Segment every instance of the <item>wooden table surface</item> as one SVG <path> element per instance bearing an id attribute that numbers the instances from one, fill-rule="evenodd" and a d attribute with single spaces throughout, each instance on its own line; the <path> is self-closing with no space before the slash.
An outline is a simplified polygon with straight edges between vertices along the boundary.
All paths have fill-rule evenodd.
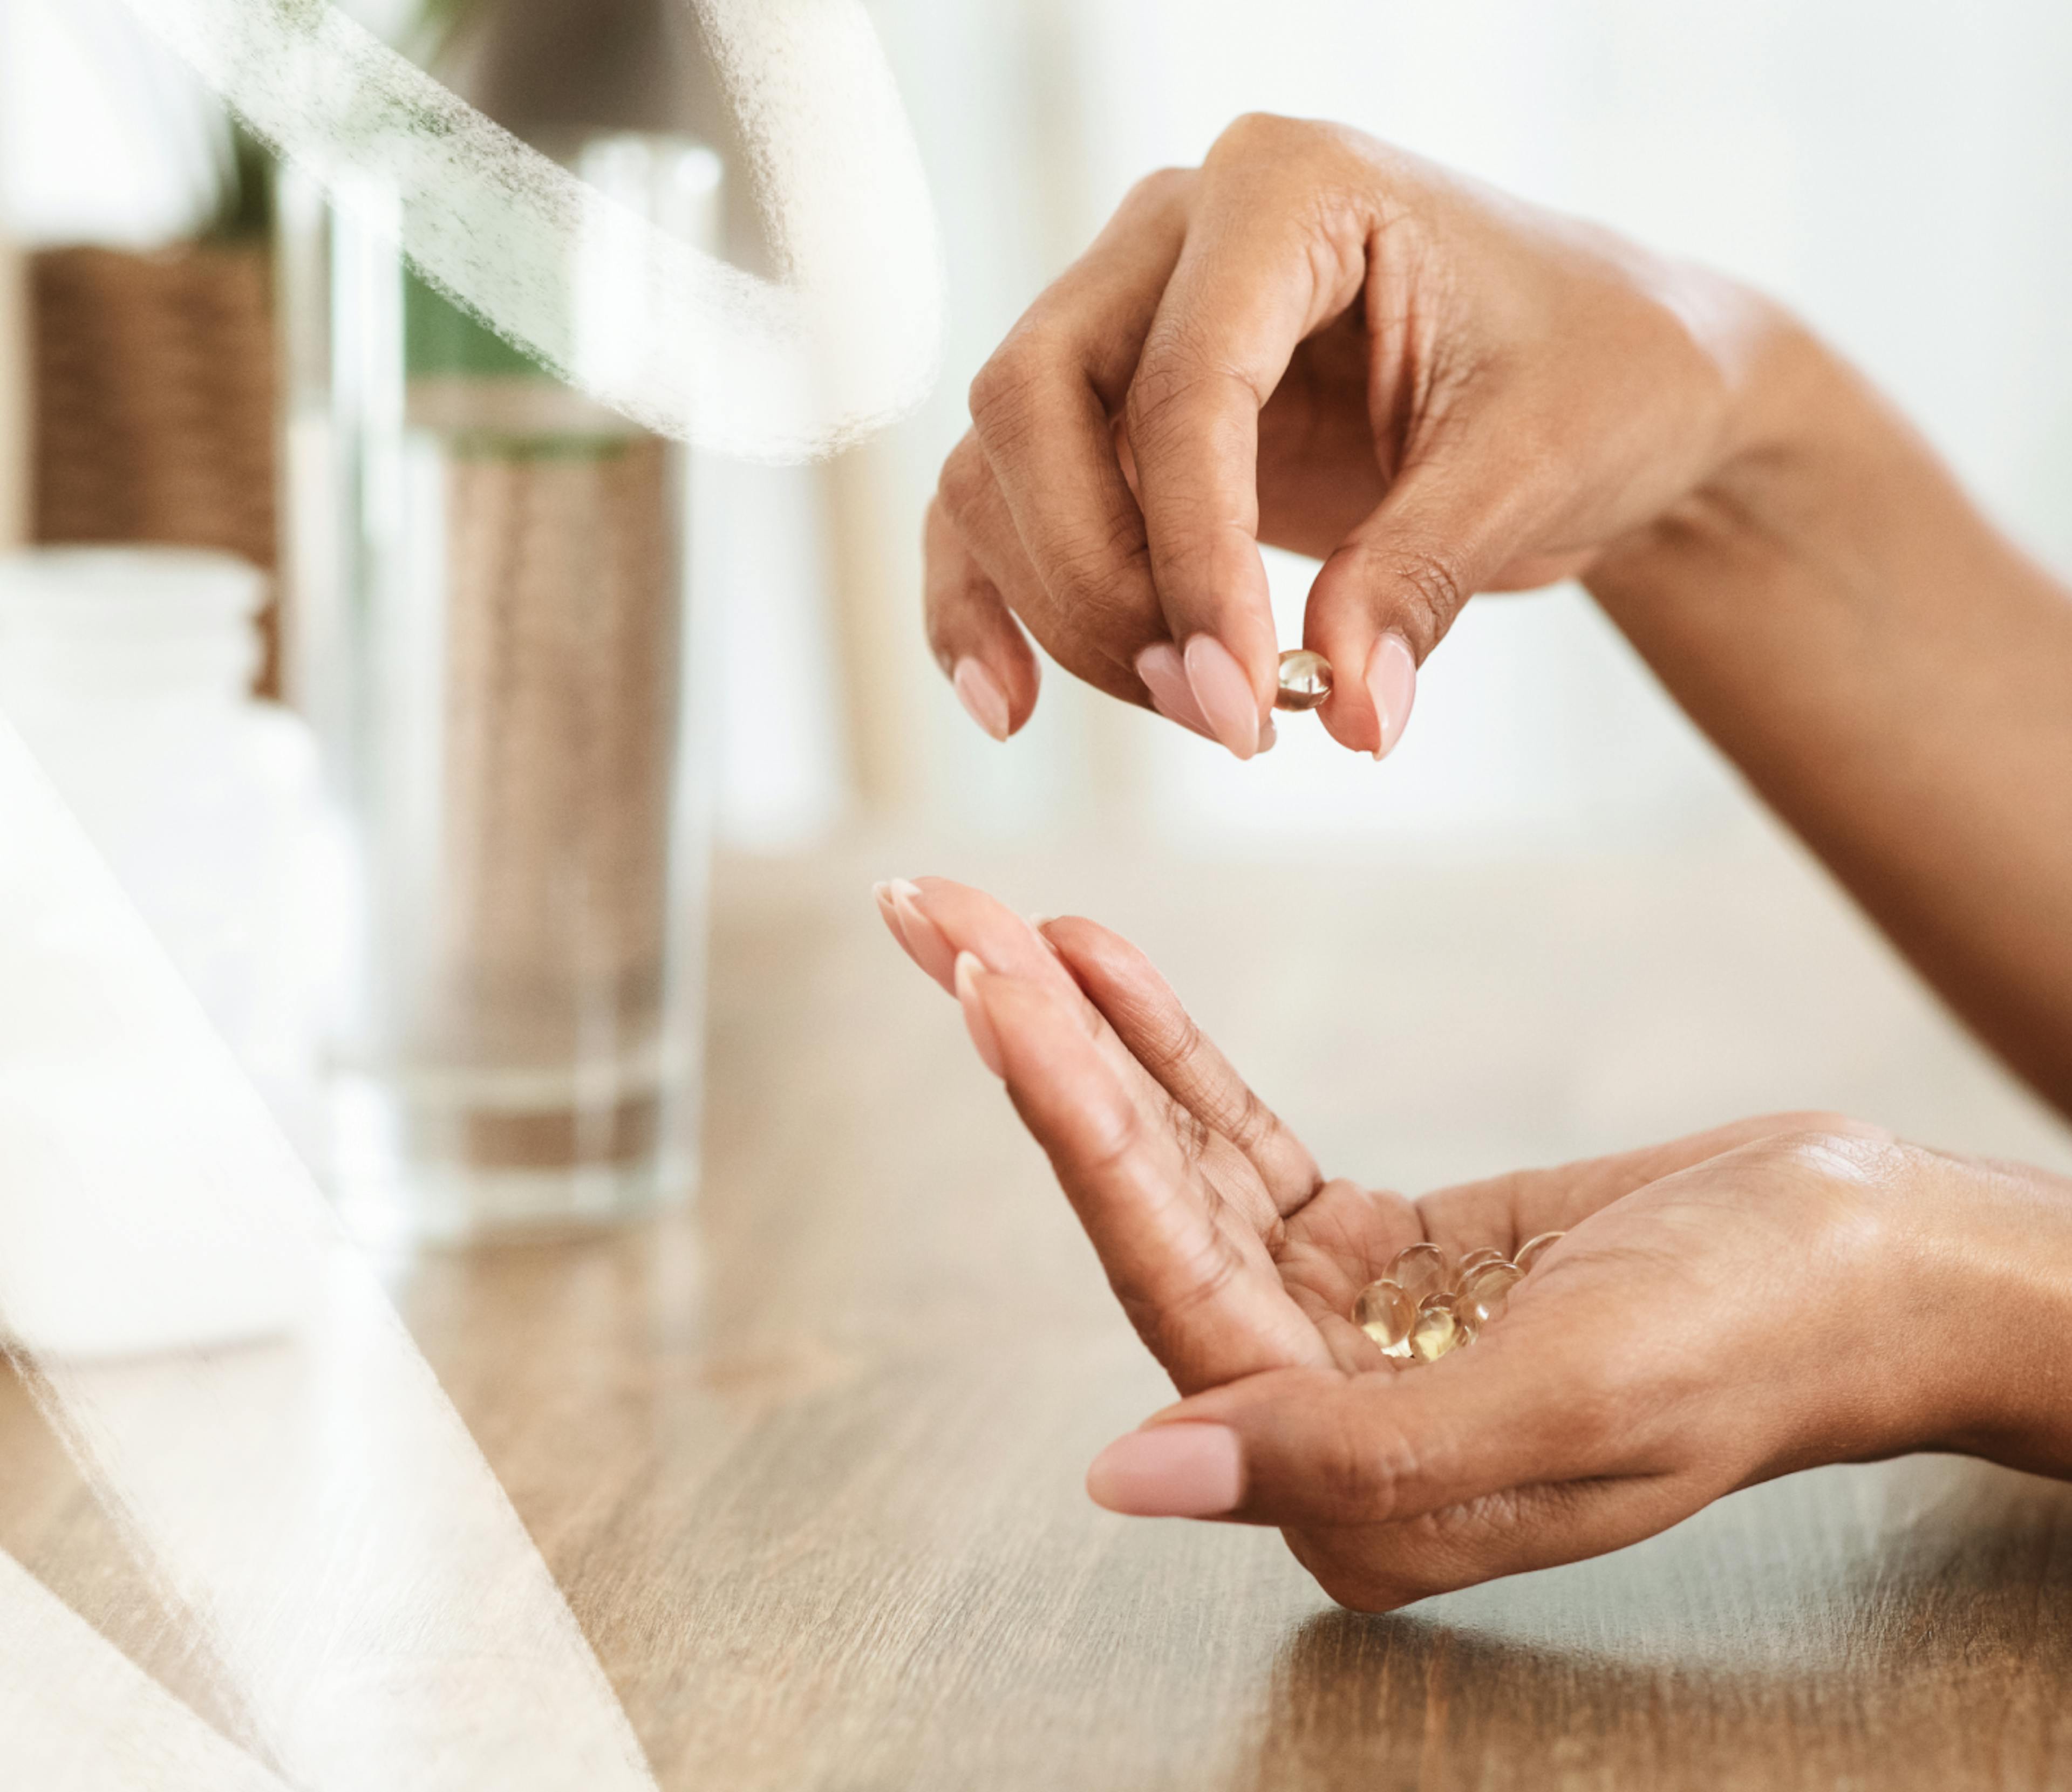
<path id="1" fill-rule="evenodd" d="M 867 880 L 934 868 L 972 876 L 1030 908 L 1094 912 L 1135 933 L 1330 1168 L 1409 1186 L 1658 1137 L 1769 1106 L 1838 1104 L 1939 1142 L 2072 1164 L 2066 1136 L 1979 1058 L 1818 880 L 1775 843 L 1755 839 L 1675 857 L 1527 866 L 1253 868 L 1179 864 L 1131 849 L 1024 856 L 866 849 L 725 868 L 717 934 L 706 1187 L 692 1209 L 617 1235 L 428 1257 L 394 1275 L 405 1316 L 548 1560 L 667 1789 L 887 1788 L 2016 1787 L 2072 1785 L 2072 1488 L 1945 1458 L 1823 1470 L 1744 1493 L 1636 1549 L 1369 1618 L 1334 1609 L 1268 1532 L 1105 1515 L 1080 1491 L 1089 1457 L 1170 1396 L 1117 1311 L 1044 1166 L 965 1044 L 956 1013 L 880 933 Z M 176 1691 L 205 1679 L 113 1548 L 106 1526 L 18 1390 L 0 1391 L 0 1544 Z"/>

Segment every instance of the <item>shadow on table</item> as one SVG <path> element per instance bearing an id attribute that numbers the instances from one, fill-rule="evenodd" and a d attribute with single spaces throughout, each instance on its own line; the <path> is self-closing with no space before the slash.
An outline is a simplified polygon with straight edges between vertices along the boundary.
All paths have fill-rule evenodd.
<path id="1" fill-rule="evenodd" d="M 1247 1784 L 1260 1788 L 1540 1787 L 1559 1784 L 1712 1787 L 1952 1786 L 2058 1784 L 2072 1774 L 2072 1486 L 1951 1458 L 1912 1458 L 1896 1463 L 1815 1471 L 1735 1495 L 1659 1539 L 1599 1560 L 1472 1589 L 1387 1618 L 1322 1613 L 1293 1631 L 1275 1663 L 1263 1737 Z"/>

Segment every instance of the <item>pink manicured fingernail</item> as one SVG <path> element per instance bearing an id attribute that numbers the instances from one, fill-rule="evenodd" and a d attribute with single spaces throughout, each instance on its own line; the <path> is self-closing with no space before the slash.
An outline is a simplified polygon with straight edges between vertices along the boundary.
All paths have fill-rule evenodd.
<path id="1" fill-rule="evenodd" d="M 899 921 L 890 883 L 882 880 L 873 885 L 872 892 L 884 923 L 897 942 L 906 950 L 905 934 Z"/>
<path id="2" fill-rule="evenodd" d="M 1048 925 L 1059 917 L 1046 914 L 1032 914 L 1026 918 L 1038 939 L 1052 956 L 1062 964 L 1065 962 L 1060 949 L 1048 936 L 1045 930 Z"/>
<path id="3" fill-rule="evenodd" d="M 1272 718 L 1268 717 L 1260 728 L 1258 751 L 1263 752 L 1271 750 L 1277 743 L 1277 730 Z"/>
<path id="4" fill-rule="evenodd" d="M 1256 752 L 1263 716 L 1256 698 L 1238 662 L 1214 636 L 1197 633 L 1187 642 L 1182 658 L 1190 687 L 1215 738 L 1240 760 L 1248 760 Z"/>
<path id="5" fill-rule="evenodd" d="M 996 1076 L 1004 1077 L 1004 1062 L 995 1030 L 980 997 L 976 979 L 984 968 L 976 955 L 968 951 L 956 954 L 953 974 L 954 986 L 973 1046 L 981 1060 Z"/>
<path id="6" fill-rule="evenodd" d="M 1145 648 L 1136 658 L 1133 667 L 1151 695 L 1155 708 L 1168 719 L 1210 740 L 1215 737 L 1190 686 L 1179 650 L 1170 642 L 1160 642 Z"/>
<path id="7" fill-rule="evenodd" d="M 1399 635 L 1390 632 L 1382 636 L 1371 653 L 1365 681 L 1379 723 L 1379 741 L 1374 757 L 1379 759 L 1386 756 L 1400 739 L 1415 701 L 1417 666 L 1408 643 Z"/>
<path id="8" fill-rule="evenodd" d="M 976 658 L 968 657 L 957 661 L 952 677 L 953 687 L 970 716 L 985 732 L 999 742 L 1009 738 L 1011 720 L 1009 705 L 1005 691 L 989 670 Z"/>
<path id="9" fill-rule="evenodd" d="M 1175 1421 L 1130 1433 L 1108 1445 L 1091 1463 L 1086 1478 L 1087 1492 L 1095 1503 L 1115 1512 L 1146 1516 L 1211 1517 L 1231 1511 L 1243 1495 L 1243 1462 L 1238 1433 L 1223 1425 Z"/>
<path id="10" fill-rule="evenodd" d="M 914 961 L 948 992 L 954 993 L 953 982 L 955 953 L 943 933 L 916 904 L 921 894 L 918 886 L 906 880 L 894 880 L 888 885 L 902 937 Z"/>

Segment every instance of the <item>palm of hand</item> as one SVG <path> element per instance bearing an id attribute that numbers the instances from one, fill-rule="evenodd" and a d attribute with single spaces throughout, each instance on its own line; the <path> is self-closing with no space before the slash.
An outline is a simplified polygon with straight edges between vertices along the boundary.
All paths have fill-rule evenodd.
<path id="1" fill-rule="evenodd" d="M 1876 1454 L 1901 1421 L 1894 1413 L 1824 1412 L 1819 1373 L 1749 1375 L 1770 1355 L 1776 1302 L 1794 1303 L 1794 1348 L 1810 1366 L 1852 1349 L 1855 1308 L 1883 1253 L 1875 1179 L 1892 1148 L 1827 1117 L 1771 1117 L 1622 1156 L 1469 1184 L 1416 1200 L 1321 1177 L 1311 1157 L 1199 1031 L 1140 953 L 1091 921 L 1030 925 L 980 892 L 935 880 L 884 897 L 887 921 L 922 966 L 960 995 L 979 1049 L 997 1069 L 1011 1041 L 1009 1092 L 1093 1241 L 1125 1313 L 1186 1397 L 1175 1417 L 1216 1423 L 1240 1413 L 1265 1434 L 1238 1515 L 1280 1524 L 1293 1552 L 1335 1597 L 1366 1610 L 1615 1547 L 1659 1529 L 1734 1486 L 1824 1456 Z M 1537 1232 L 1571 1229 L 1472 1351 L 1401 1374 L 1348 1317 L 1359 1291 L 1406 1245 L 1427 1239 L 1456 1256 L 1482 1244 L 1510 1250 Z"/>
<path id="2" fill-rule="evenodd" d="M 949 987 L 954 955 L 968 952 L 1071 1023 L 1071 1034 L 1046 1087 L 1018 1097 L 1102 1256 L 1115 1291 L 1137 1329 L 1184 1394 L 1267 1369 L 1309 1367 L 1358 1374 L 1393 1367 L 1349 1317 L 1357 1295 L 1405 1245 L 1432 1238 L 1434 1212 L 1445 1222 L 1435 1240 L 1456 1253 L 1479 1244 L 1511 1249 L 1525 1236 L 1503 1188 L 1466 1191 L 1436 1211 L 1396 1193 L 1322 1178 L 1309 1154 L 1193 1023 L 1169 987 L 1133 946 L 1082 919 L 1050 922 L 1042 933 L 983 893 L 933 880 L 910 899 L 902 937 L 925 933 L 917 958 Z M 1050 1141 L 1053 1130 L 1084 1137 L 1089 1115 L 1129 1134 L 1129 1147 L 1096 1146 L 1093 1167 L 1072 1161 Z"/>
<path id="3" fill-rule="evenodd" d="M 1349 1317 L 1358 1296 L 1400 1250 L 1427 1236 L 1416 1204 L 1398 1193 L 1364 1188 L 1349 1180 L 1317 1181 L 1289 1211 L 1279 1207 L 1264 1171 L 1235 1140 L 1211 1130 L 1168 1093 L 1163 1117 L 1181 1161 L 1189 1165 L 1189 1189 L 1224 1238 L 1240 1273 L 1257 1279 L 1263 1306 L 1274 1289 L 1314 1331 L 1317 1346 L 1298 1358 L 1302 1363 L 1329 1363 L 1350 1374 L 1392 1367 Z M 1174 1359 L 1182 1340 L 1174 1338 L 1163 1350 L 1159 1339 L 1147 1335 L 1146 1341 L 1174 1373 L 1182 1393 L 1196 1391 Z M 1202 1300 L 1213 1295 L 1218 1268 L 1211 1263 L 1201 1277 Z"/>
<path id="4" fill-rule="evenodd" d="M 1202 1312 L 1264 1304 L 1269 1280 L 1313 1329 L 1322 1359 L 1346 1378 L 1402 1373 L 1347 1317 L 1359 1292 L 1405 1245 L 1429 1239 L 1456 1257 L 1484 1243 L 1514 1253 L 1527 1234 L 1575 1228 L 1556 1261 L 1519 1286 L 1507 1317 L 1477 1347 L 1517 1343 L 1502 1372 L 1545 1347 L 1545 1369 L 1518 1394 L 1598 1454 L 1593 1474 L 1577 1474 L 1572 1454 L 1466 1497 L 1340 1522 L 1281 1523 L 1289 1548 L 1335 1598 L 1359 1609 L 1386 1610 L 1454 1585 L 1615 1548 L 1674 1523 L 1736 1486 L 1818 1462 L 1884 1454 L 1882 1413 L 1819 1409 L 1827 1392 L 1818 1366 L 1860 1345 L 1849 1306 L 1823 1306 L 1802 1281 L 1805 1264 L 1820 1258 L 1845 1287 L 1877 1280 L 1881 1228 L 1867 1224 L 1856 1145 L 1870 1132 L 1832 1116 L 1771 1116 L 1651 1150 L 1445 1191 L 1420 1202 L 1342 1180 L 1322 1183 L 1292 1212 L 1275 1211 L 1266 1175 L 1238 1145 L 1169 1097 L 1166 1122 L 1191 1167 L 1191 1187 L 1262 1292 L 1256 1303 L 1217 1296 L 1211 1274 L 1196 1283 Z M 1140 1322 L 1138 1329 L 1187 1395 L 1195 1363 L 1222 1384 L 1193 1328 Z M 1779 1427 L 1781 1387 L 1751 1383 L 1750 1366 L 1775 1357 L 1779 1331 L 1791 1334 L 1803 1412 L 1797 1427 Z M 1372 1486 L 1359 1467 L 1327 1459 L 1309 1470 Z M 1441 1387 L 1451 1362 L 1415 1372 Z M 1290 1355 L 1289 1372 L 1314 1371 L 1321 1359 Z M 1397 1434 L 1404 1454 L 1430 1447 L 1411 1433 Z"/>

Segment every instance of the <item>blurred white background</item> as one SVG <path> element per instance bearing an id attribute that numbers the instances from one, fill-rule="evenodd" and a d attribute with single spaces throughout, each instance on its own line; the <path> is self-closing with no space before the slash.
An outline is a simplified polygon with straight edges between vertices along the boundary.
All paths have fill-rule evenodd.
<path id="1" fill-rule="evenodd" d="M 2060 564 L 2072 563 L 2072 334 L 2063 321 L 2072 269 L 2072 10 L 2040 0 L 1988 0 L 1958 10 L 1906 0 L 1753 0 L 1731 8 L 1690 0 L 1030 0 L 976 7 L 909 0 L 880 9 L 935 177 L 950 248 L 952 340 L 936 403 L 896 444 L 902 503 L 919 509 L 932 467 L 961 429 L 964 384 L 1030 294 L 1082 245 L 1136 176 L 1161 164 L 1194 162 L 1231 117 L 1255 109 L 1343 120 L 1516 191 L 1725 268 L 1786 297 L 1894 392 L 2001 518 Z M 1156 826 L 1203 846 L 1273 851 L 1291 830 L 1446 854 L 1608 841 L 1712 823 L 1740 802 L 1729 779 L 1578 593 L 1475 605 L 1429 668 L 1404 746 L 1383 767 L 1353 761 L 1298 718 L 1275 754 L 1247 768 L 1160 724 L 1094 716 L 1053 677 L 1035 725 L 1005 750 L 977 740 L 948 696 L 919 681 L 929 728 L 922 778 L 930 803 L 977 826 L 1067 822 L 1106 789 Z M 1291 645 L 1310 568 L 1289 560 L 1272 568 Z"/>
<path id="2" fill-rule="evenodd" d="M 1087 240 L 1133 179 L 1157 165 L 1194 162 L 1232 116 L 1259 109 L 1344 120 L 1519 192 L 1723 266 L 1788 298 L 1893 391 L 2009 526 L 2060 564 L 2072 560 L 2072 334 L 2062 321 L 2072 259 L 2072 11 L 2044 0 L 1979 0 L 1965 8 L 1850 0 L 877 0 L 872 8 L 905 92 L 941 210 L 951 303 L 942 381 L 925 411 L 837 470 L 726 470 L 722 597 L 730 665 L 764 669 L 730 680 L 722 814 L 734 843 L 765 848 L 812 843 L 866 807 L 993 835 L 1120 827 L 1217 853 L 1278 851 L 1289 838 L 1444 856 L 1594 847 L 1719 826 L 1744 799 L 1579 593 L 1477 604 L 1429 669 L 1406 744 L 1385 766 L 1352 759 L 1297 718 L 1276 754 L 1249 765 L 1050 675 L 1035 724 L 1004 748 L 972 728 L 927 660 L 918 630 L 918 522 L 939 461 L 963 427 L 968 379 L 1030 298 Z M 0 0 L 0 215 L 20 239 L 142 243 L 183 234 L 205 210 L 217 146 L 206 105 L 132 27 L 119 0 Z M 1285 640 L 1296 639 L 1309 567 L 1272 556 Z"/>

